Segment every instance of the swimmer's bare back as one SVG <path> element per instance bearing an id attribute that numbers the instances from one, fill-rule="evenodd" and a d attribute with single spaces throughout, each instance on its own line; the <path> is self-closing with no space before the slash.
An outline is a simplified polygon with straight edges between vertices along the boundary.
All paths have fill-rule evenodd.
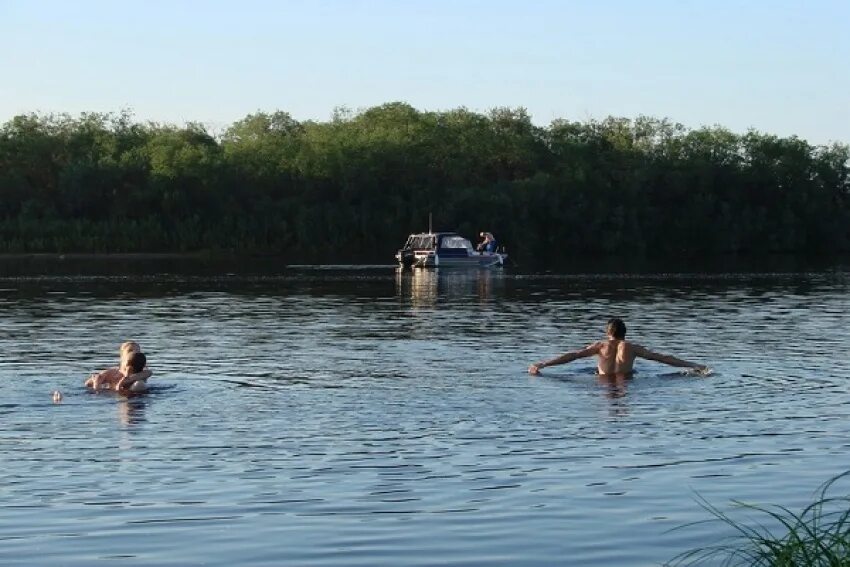
<path id="1" fill-rule="evenodd" d="M 597 357 L 597 370 L 600 375 L 616 375 L 631 374 L 633 371 L 634 361 L 637 356 L 635 346 L 625 340 L 617 339 L 607 339 L 599 342 L 595 344 Z"/>

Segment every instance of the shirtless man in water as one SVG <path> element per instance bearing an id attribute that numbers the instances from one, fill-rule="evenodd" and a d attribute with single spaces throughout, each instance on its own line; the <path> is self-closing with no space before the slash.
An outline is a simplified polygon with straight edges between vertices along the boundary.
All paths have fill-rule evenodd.
<path id="1" fill-rule="evenodd" d="M 627 375 L 633 372 L 634 361 L 638 357 L 663 363 L 671 366 L 691 368 L 703 373 L 708 370 L 706 366 L 690 362 L 668 355 L 653 352 L 643 347 L 625 340 L 626 327 L 623 321 L 615 318 L 609 321 L 606 328 L 607 339 L 592 344 L 581 350 L 566 353 L 549 361 L 543 361 L 530 365 L 528 370 L 530 374 L 537 375 L 542 368 L 567 363 L 577 359 L 597 355 L 597 370 L 599 374 L 604 376 Z"/>

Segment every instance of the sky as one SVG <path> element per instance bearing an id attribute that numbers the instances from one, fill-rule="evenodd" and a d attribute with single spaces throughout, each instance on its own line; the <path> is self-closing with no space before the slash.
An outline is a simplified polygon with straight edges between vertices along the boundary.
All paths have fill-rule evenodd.
<path id="1" fill-rule="evenodd" d="M 299 120 L 328 120 L 337 106 L 357 110 L 400 100 L 426 112 L 464 107 L 481 113 L 502 106 L 527 108 L 535 123 L 546 126 L 554 119 L 585 120 L 646 115 L 681 123 L 690 128 L 719 125 L 740 133 L 752 128 L 780 136 L 798 136 L 814 144 L 850 143 L 850 0 L 275 0 L 58 0 L 0 0 L 0 124 L 23 113 L 132 112 L 137 120 L 173 123 L 201 122 L 215 132 L 256 111 L 284 110 Z"/>

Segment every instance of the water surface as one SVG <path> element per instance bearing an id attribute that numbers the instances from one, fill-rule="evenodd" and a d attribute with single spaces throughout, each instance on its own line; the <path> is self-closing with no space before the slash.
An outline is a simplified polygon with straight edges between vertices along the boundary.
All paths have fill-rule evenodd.
<path id="1" fill-rule="evenodd" d="M 11 565 L 364 565 L 658 565 L 689 548 L 717 540 L 724 530 L 713 523 L 670 532 L 675 527 L 708 517 L 696 497 L 724 507 L 733 499 L 801 508 L 822 482 L 848 468 L 848 289 L 848 275 L 841 269 L 807 273 L 615 274 L 531 275 L 508 271 L 399 273 L 388 267 L 348 269 L 284 268 L 243 273 L 188 270 L 172 262 L 165 267 L 106 274 L 93 270 L 8 270 L 0 278 L 0 384 L 0 563 Z M 611 315 L 626 319 L 630 338 L 655 349 L 711 365 L 714 375 L 700 379 L 645 360 L 629 382 L 600 380 L 589 359 L 528 376 L 527 364 L 597 340 Z M 132 398 L 87 392 L 80 386 L 87 373 L 116 363 L 118 343 L 131 337 L 141 342 L 155 373 L 150 394 Z M 50 401 L 55 388 L 65 395 L 60 405 Z"/>

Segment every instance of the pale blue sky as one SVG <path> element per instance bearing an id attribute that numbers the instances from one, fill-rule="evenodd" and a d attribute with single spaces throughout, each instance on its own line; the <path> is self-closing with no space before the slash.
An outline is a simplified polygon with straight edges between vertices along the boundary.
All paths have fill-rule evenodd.
<path id="1" fill-rule="evenodd" d="M 751 127 L 783 136 L 796 134 L 814 143 L 850 142 L 850 0 L 514 0 L 278 0 L 205 1 L 155 0 L 0 0 L 0 123 L 19 113 L 133 110 L 137 119 L 179 123 L 199 121 L 218 129 L 255 111 L 287 110 L 297 119 L 327 120 L 337 105 L 358 109 L 392 101 L 405 101 L 422 110 L 445 110 L 462 106 L 481 112 L 496 106 L 524 106 L 542 126 L 557 118 L 583 120 L 611 115 L 667 117 L 691 127 L 719 124 L 741 133 Z"/>

